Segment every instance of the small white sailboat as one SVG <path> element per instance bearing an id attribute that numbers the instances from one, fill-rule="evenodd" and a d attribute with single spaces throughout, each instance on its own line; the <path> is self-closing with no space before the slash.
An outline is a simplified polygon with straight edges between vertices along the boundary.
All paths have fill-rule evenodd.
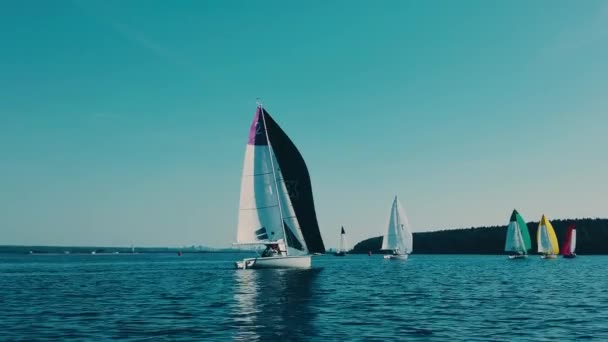
<path id="1" fill-rule="evenodd" d="M 345 227 L 341 227 L 340 245 L 338 250 L 333 254 L 336 256 L 345 256 L 346 254 L 347 249 L 346 244 L 346 239 L 345 235 L 346 235 L 344 228 Z"/>
<path id="2" fill-rule="evenodd" d="M 383 238 L 382 246 L 381 250 L 389 250 L 393 253 L 389 255 L 384 255 L 384 259 L 399 260 L 407 260 L 409 255 L 413 250 L 413 238 L 405 212 L 397 196 L 395 196 L 392 206 L 388 224 L 388 229 L 386 234 Z"/>
<path id="3" fill-rule="evenodd" d="M 250 129 L 245 155 L 242 178 L 237 237 L 237 245 L 248 245 L 267 246 L 260 256 L 235 262 L 235 266 L 240 269 L 259 268 L 309 268 L 312 264 L 311 255 L 325 252 L 325 247 L 320 233 L 315 210 L 309 174 L 303 158 L 291 140 L 259 103 Z"/>
<path id="4" fill-rule="evenodd" d="M 558 242 L 554 229 L 552 225 L 545 215 L 542 215 L 541 219 L 539 223 L 537 233 L 537 237 L 538 253 L 541 254 L 541 258 L 546 259 L 555 259 L 559 253 L 559 249 Z"/>
<path id="5" fill-rule="evenodd" d="M 515 210 L 513 210 L 507 230 L 507 234 L 505 242 L 505 251 L 509 253 L 508 258 L 512 260 L 515 259 L 523 259 L 527 258 L 527 254 L 531 247 L 531 242 L 528 227 L 522 216 Z"/>

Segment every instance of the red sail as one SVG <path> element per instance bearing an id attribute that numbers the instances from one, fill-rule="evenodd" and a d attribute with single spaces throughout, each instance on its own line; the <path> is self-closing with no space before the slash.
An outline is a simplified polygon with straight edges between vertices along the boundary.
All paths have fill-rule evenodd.
<path id="1" fill-rule="evenodd" d="M 562 249 L 562 255 L 571 255 L 571 254 L 572 233 L 575 228 L 575 226 L 574 225 L 570 225 L 567 231 L 565 240 Z"/>

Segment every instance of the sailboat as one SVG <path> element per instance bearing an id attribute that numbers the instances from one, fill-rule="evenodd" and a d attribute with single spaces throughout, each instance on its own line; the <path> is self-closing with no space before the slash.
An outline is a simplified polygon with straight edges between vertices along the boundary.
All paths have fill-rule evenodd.
<path id="1" fill-rule="evenodd" d="M 575 250 L 576 248 L 576 229 L 575 225 L 570 225 L 566 234 L 566 238 L 562 248 L 562 254 L 564 258 L 575 258 L 576 256 Z"/>
<path id="2" fill-rule="evenodd" d="M 527 258 L 527 253 L 531 248 L 531 241 L 527 225 L 521 215 L 515 210 L 513 210 L 507 230 L 507 234 L 505 244 L 505 251 L 511 254 L 507 257 L 510 259 L 518 259 Z"/>
<path id="3" fill-rule="evenodd" d="M 381 250 L 388 250 L 392 251 L 392 254 L 383 256 L 385 259 L 398 260 L 407 260 L 409 255 L 413 250 L 413 238 L 405 212 L 397 196 L 395 196 L 391 209 L 387 232 L 383 239 Z"/>
<path id="4" fill-rule="evenodd" d="M 341 231 L 340 244 L 339 248 L 334 255 L 337 256 L 345 256 L 346 254 L 346 243 L 345 232 L 344 227 L 341 227 Z"/>
<path id="5" fill-rule="evenodd" d="M 325 253 L 325 247 L 320 233 L 315 210 L 309 173 L 301 154 L 291 140 L 259 102 L 250 129 L 246 147 L 242 177 L 236 245 L 267 246 L 259 257 L 245 259 L 235 262 L 235 266 L 240 269 L 257 268 L 308 268 L 312 266 L 311 254 Z"/>
<path id="6" fill-rule="evenodd" d="M 554 229 L 552 225 L 545 215 L 542 215 L 541 219 L 539 223 L 537 233 L 537 237 L 538 253 L 541 254 L 541 258 L 546 259 L 552 259 L 556 258 L 559 253 L 559 249 L 558 242 Z"/>

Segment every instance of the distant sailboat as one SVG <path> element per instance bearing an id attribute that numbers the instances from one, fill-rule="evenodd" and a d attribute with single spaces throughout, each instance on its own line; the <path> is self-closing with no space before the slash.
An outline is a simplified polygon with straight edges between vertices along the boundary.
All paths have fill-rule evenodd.
<path id="1" fill-rule="evenodd" d="M 392 206 L 386 235 L 383 237 L 382 250 L 388 250 L 392 251 L 392 255 L 385 255 L 384 259 L 401 260 L 407 260 L 408 256 L 413 250 L 413 238 L 405 212 L 397 196 L 395 196 Z"/>
<path id="2" fill-rule="evenodd" d="M 575 258 L 576 256 L 575 250 L 576 248 L 576 229 L 575 225 L 570 225 L 566 234 L 566 238 L 564 244 L 562 248 L 562 254 L 564 258 Z"/>
<path id="3" fill-rule="evenodd" d="M 345 256 L 346 254 L 347 249 L 346 244 L 345 232 L 344 227 L 341 227 L 341 231 L 340 244 L 338 251 L 333 255 L 337 256 Z"/>
<path id="4" fill-rule="evenodd" d="M 513 210 L 507 230 L 507 234 L 505 244 L 505 251 L 510 253 L 509 259 L 516 259 L 527 258 L 527 254 L 531 247 L 531 241 L 527 225 L 520 214 L 515 210 Z"/>
<path id="5" fill-rule="evenodd" d="M 252 123 L 246 148 L 243 168 L 237 236 L 237 245 L 265 245 L 266 248 L 260 257 L 244 259 L 235 263 L 237 268 L 310 268 L 312 263 L 311 254 L 324 253 L 325 247 L 320 233 L 315 210 L 309 174 L 305 162 L 294 144 L 264 108 L 259 103 Z"/>
<path id="6" fill-rule="evenodd" d="M 558 242 L 554 229 L 552 225 L 545 215 L 542 215 L 541 219 L 538 226 L 537 235 L 537 239 L 538 251 L 541 255 L 541 258 L 548 259 L 552 259 L 556 258 L 559 253 L 559 249 Z"/>

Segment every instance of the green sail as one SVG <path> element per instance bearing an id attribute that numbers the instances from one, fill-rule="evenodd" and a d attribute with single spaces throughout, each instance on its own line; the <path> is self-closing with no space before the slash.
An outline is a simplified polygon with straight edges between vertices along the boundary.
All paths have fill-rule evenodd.
<path id="1" fill-rule="evenodd" d="M 516 218 L 525 246 L 526 251 L 531 249 L 532 248 L 530 235 L 529 232 L 528 227 L 526 223 L 520 214 L 516 211 L 514 211 Z"/>

